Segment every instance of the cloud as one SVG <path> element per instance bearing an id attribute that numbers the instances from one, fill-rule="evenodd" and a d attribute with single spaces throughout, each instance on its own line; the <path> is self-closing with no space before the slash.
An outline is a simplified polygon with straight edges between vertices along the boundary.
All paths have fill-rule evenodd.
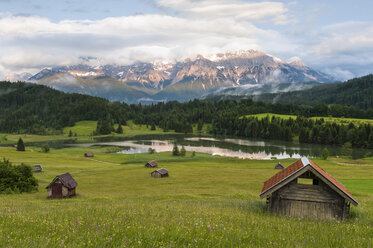
<path id="1" fill-rule="evenodd" d="M 221 0 L 157 0 L 158 14 L 140 14 L 105 18 L 96 20 L 78 20 L 68 19 L 56 21 L 41 16 L 19 15 L 8 13 L 0 13 L 0 79 L 5 77 L 7 73 L 28 71 L 33 73 L 44 67 L 81 63 L 87 57 L 94 57 L 102 64 L 120 64 L 124 65 L 139 61 L 147 62 L 162 61 L 178 61 L 189 57 L 193 58 L 199 54 L 208 55 L 229 51 L 255 49 L 264 51 L 285 60 L 298 57 L 311 67 L 335 75 L 340 75 L 339 79 L 370 73 L 373 66 L 373 22 L 346 22 L 325 26 L 308 26 L 308 21 L 293 20 L 292 8 L 299 6 L 296 2 L 287 3 L 266 1 L 249 2 L 242 0 L 225 1 Z M 273 75 L 274 79 L 282 75 Z"/>
<path id="2" fill-rule="evenodd" d="M 101 63 L 129 64 L 138 61 L 150 62 L 159 60 L 176 61 L 202 54 L 208 54 L 241 49 L 255 49 L 262 50 L 261 40 L 273 40 L 280 35 L 275 31 L 256 27 L 253 23 L 243 22 L 235 18 L 222 17 L 209 19 L 182 17 L 162 14 L 147 14 L 119 17 L 111 17 L 99 20 L 65 20 L 58 22 L 54 22 L 47 18 L 36 16 L 14 16 L 6 13 L 0 20 L 0 46 L 7 48 L 0 51 L 0 64 L 12 71 L 19 72 L 25 69 L 32 70 L 37 68 L 75 63 L 79 63 L 79 58 L 92 56 L 98 58 Z"/>
<path id="3" fill-rule="evenodd" d="M 323 71 L 332 75 L 338 79 L 345 80 L 357 76 L 372 73 L 373 57 L 373 23 L 365 22 L 346 22 L 330 25 L 325 27 L 320 30 L 317 35 L 319 37 L 314 44 L 312 44 L 306 56 L 308 56 L 312 62 L 311 64 L 320 64 L 324 67 Z"/>
<path id="4" fill-rule="evenodd" d="M 158 0 L 158 4 L 163 7 L 172 8 L 180 11 L 186 15 L 197 16 L 200 18 L 220 18 L 233 17 L 240 20 L 244 20 L 252 22 L 255 21 L 260 21 L 269 22 L 275 24 L 285 24 L 289 22 L 286 14 L 287 10 L 282 2 L 264 2 L 250 3 L 242 1 L 232 0 L 234 1 L 212 0 L 193 1 L 191 0 Z"/>

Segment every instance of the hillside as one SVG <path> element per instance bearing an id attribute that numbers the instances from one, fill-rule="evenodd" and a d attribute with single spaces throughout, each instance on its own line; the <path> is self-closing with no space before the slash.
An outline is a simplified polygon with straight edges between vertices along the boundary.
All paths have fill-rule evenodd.
<path id="1" fill-rule="evenodd" d="M 324 84 L 307 90 L 272 94 L 264 94 L 253 98 L 256 100 L 272 101 L 277 102 L 310 105 L 312 106 L 320 103 L 331 104 L 337 104 L 354 107 L 361 109 L 373 108 L 373 74 L 371 74 L 366 76 L 349 80 L 343 83 L 336 83 Z"/>
<path id="2" fill-rule="evenodd" d="M 22 83 L 18 83 L 0 82 L 0 106 L 0 130 L 3 132 L 12 132 L 43 133 L 46 128 L 55 129 L 60 129 L 65 126 L 73 125 L 76 121 L 85 120 L 97 120 L 104 117 L 109 113 L 111 117 L 116 119 L 121 118 L 126 118 L 122 107 L 118 107 L 118 104 L 111 103 L 107 100 L 101 98 L 73 93 L 69 94 L 41 85 Z"/>
<path id="3" fill-rule="evenodd" d="M 322 103 L 329 105 L 332 104 L 336 104 L 363 109 L 373 108 L 373 74 L 371 74 L 366 76 L 349 80 L 345 82 L 317 84 L 309 84 L 308 88 L 301 90 L 301 88 L 293 88 L 293 91 L 285 90 L 283 93 L 280 87 L 277 93 L 271 93 L 273 86 L 261 86 L 260 88 L 246 89 L 240 89 L 230 88 L 223 90 L 223 93 L 216 93 L 208 95 L 205 98 L 210 101 L 218 101 L 226 99 L 237 100 L 246 98 L 250 98 L 256 101 L 261 101 L 277 103 L 288 103 L 312 106 Z M 258 91 L 265 93 L 259 95 Z M 283 85 L 286 86 L 286 84 L 280 84 L 279 86 Z"/>

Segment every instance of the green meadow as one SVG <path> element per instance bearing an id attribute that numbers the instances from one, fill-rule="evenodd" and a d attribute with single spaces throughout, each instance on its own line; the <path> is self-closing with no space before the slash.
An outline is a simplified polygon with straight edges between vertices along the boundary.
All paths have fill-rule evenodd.
<path id="1" fill-rule="evenodd" d="M 324 121 L 329 122 L 334 122 L 340 124 L 348 124 L 352 122 L 353 123 L 358 125 L 359 124 L 373 124 L 373 119 L 361 119 L 353 118 L 335 117 L 311 117 L 311 119 L 315 120 L 320 119 L 324 119 Z M 243 117 L 256 117 L 260 120 L 267 117 L 267 116 L 271 119 L 273 116 L 282 118 L 283 119 L 287 119 L 292 118 L 290 119 L 295 119 L 298 117 L 295 115 L 285 115 L 281 114 L 265 113 L 260 113 L 262 114 L 257 114 L 247 115 Z"/>
<path id="2" fill-rule="evenodd" d="M 356 161 L 345 158 L 311 159 L 325 170 L 343 183 L 360 203 L 358 207 L 351 207 L 351 218 L 345 222 L 290 218 L 267 213 L 265 207 L 265 199 L 258 198 L 263 182 L 277 172 L 273 167 L 277 161 L 251 160 L 214 156 L 198 152 L 194 158 L 189 151 L 185 157 L 173 157 L 170 152 L 150 154 L 134 154 L 130 155 L 115 153 L 116 147 L 102 147 L 53 149 L 48 153 L 42 153 L 38 147 L 27 147 L 26 152 L 17 152 L 13 147 L 0 147 L 0 157 L 5 157 L 15 164 L 24 163 L 31 165 L 41 163 L 44 171 L 35 175 L 39 181 L 39 191 L 35 193 L 11 194 L 0 194 L 0 247 L 7 247 L 371 247 L 373 242 L 373 158 L 367 158 Z M 55 176 L 69 171 L 78 183 L 77 196 L 69 199 L 57 200 L 48 200 L 45 188 Z M 170 176 L 166 178 L 150 178 L 151 169 L 143 167 L 145 163 L 153 159 L 157 160 L 160 166 L 169 170 Z M 94 152 L 94 158 L 84 158 L 84 152 Z M 294 158 L 280 161 L 286 165 L 292 164 Z M 80 135 L 80 130 L 72 130 Z"/>

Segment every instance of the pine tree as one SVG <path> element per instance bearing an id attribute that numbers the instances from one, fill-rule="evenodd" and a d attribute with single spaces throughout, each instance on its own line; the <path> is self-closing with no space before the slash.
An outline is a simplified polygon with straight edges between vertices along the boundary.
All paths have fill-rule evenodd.
<path id="1" fill-rule="evenodd" d="M 25 151 L 25 146 L 23 141 L 20 137 L 17 143 L 17 151 Z"/>
<path id="2" fill-rule="evenodd" d="M 116 132 L 116 133 L 120 134 L 123 134 L 123 129 L 121 125 L 122 124 L 119 124 L 117 129 Z"/>
<path id="3" fill-rule="evenodd" d="M 180 154 L 177 144 L 175 143 L 172 151 L 172 155 L 175 156 L 179 156 Z"/>
<path id="4" fill-rule="evenodd" d="M 197 129 L 199 131 L 201 131 L 203 127 L 203 123 L 202 119 L 200 119 L 198 120 Z"/>
<path id="5" fill-rule="evenodd" d="M 184 157 L 186 154 L 186 150 L 184 146 L 183 145 L 180 151 L 180 156 Z"/>

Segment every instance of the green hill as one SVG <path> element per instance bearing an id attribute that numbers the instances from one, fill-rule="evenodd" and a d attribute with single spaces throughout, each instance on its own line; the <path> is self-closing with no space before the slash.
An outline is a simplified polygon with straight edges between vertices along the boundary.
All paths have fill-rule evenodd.
<path id="1" fill-rule="evenodd" d="M 307 90 L 272 94 L 265 94 L 254 97 L 254 100 L 270 101 L 286 103 L 290 103 L 308 105 L 316 105 L 320 103 L 331 104 L 338 104 L 364 109 L 373 108 L 373 74 L 371 74 L 366 76 L 349 80 L 343 83 L 333 83 L 323 84 Z"/>
<path id="2" fill-rule="evenodd" d="M 73 125 L 75 122 L 83 120 L 96 120 L 105 118 L 108 113 L 113 119 L 117 121 L 122 121 L 126 119 L 126 113 L 120 103 L 112 103 L 105 99 L 91 96 L 83 95 L 75 93 L 71 94 L 61 92 L 45 86 L 35 84 L 0 82 L 0 131 L 14 133 L 12 132 L 43 133 L 47 128 L 56 129 L 60 129 L 63 127 Z"/>

